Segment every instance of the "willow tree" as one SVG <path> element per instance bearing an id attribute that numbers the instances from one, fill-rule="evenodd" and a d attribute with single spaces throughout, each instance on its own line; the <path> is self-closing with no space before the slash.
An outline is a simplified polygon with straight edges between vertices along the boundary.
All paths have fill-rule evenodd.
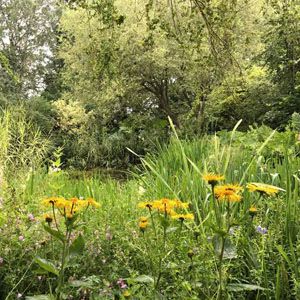
<path id="1" fill-rule="evenodd" d="M 1 63 L 0 74 L 1 78 L 0 85 L 0 92 L 5 97 L 16 98 L 21 97 L 21 98 L 36 94 L 43 89 L 43 78 L 50 71 L 49 64 L 51 62 L 56 41 L 55 29 L 57 25 L 59 17 L 59 12 L 55 0 L 36 0 L 38 1 L 29 0 L 19 1 L 15 0 L 0 1 L 0 65 Z"/>

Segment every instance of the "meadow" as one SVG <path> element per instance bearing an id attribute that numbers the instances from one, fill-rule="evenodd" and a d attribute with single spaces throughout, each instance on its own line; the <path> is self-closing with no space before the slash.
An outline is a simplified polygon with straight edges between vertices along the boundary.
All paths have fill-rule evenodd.
<path id="1" fill-rule="evenodd" d="M 96 172 L 76 172 L 62 169 L 60 148 L 56 150 L 47 170 L 36 157 L 39 167 L 32 168 L 27 160 L 12 171 L 16 161 L 8 162 L 6 166 L 10 171 L 2 170 L 1 186 L 0 299 L 198 299 L 300 299 L 299 276 L 299 196 L 300 170 L 299 143 L 296 132 L 291 130 L 281 133 L 263 127 L 244 133 L 233 131 L 191 140 L 178 139 L 175 129 L 170 144 L 161 147 L 157 152 L 140 158 L 142 163 L 121 180 Z M 31 147 L 19 147 L 20 153 Z"/>

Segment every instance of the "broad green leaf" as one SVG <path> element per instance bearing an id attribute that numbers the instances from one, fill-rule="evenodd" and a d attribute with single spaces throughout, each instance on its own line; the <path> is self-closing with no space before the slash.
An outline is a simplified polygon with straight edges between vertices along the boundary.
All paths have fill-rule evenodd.
<path id="1" fill-rule="evenodd" d="M 43 226 L 46 232 L 47 231 L 49 233 L 55 238 L 61 241 L 62 242 L 66 241 L 65 240 L 65 237 L 58 231 L 54 229 L 53 229 L 47 225 L 43 224 Z"/>
<path id="2" fill-rule="evenodd" d="M 25 300 L 55 300 L 53 299 L 55 298 L 50 295 L 36 295 L 32 296 L 27 296 L 26 295 Z"/>
<path id="3" fill-rule="evenodd" d="M 134 282 L 145 283 L 150 283 L 154 284 L 154 280 L 151 276 L 147 275 L 141 275 L 133 279 Z"/>
<path id="4" fill-rule="evenodd" d="M 70 284 L 71 286 L 75 287 L 79 288 L 77 287 L 84 288 L 93 288 L 94 286 L 92 282 L 88 282 L 80 280 L 73 280 L 75 281 L 71 281 Z"/>
<path id="5" fill-rule="evenodd" d="M 42 268 L 38 268 L 38 269 L 33 270 L 33 273 L 39 275 L 44 275 L 48 274 L 48 270 L 47 272 L 46 270 Z"/>
<path id="6" fill-rule="evenodd" d="M 227 287 L 229 291 L 237 291 L 235 292 L 242 291 L 248 291 L 259 290 L 263 290 L 265 289 L 261 287 L 256 285 L 248 284 L 237 283 L 235 284 L 228 284 Z"/>
<path id="7" fill-rule="evenodd" d="M 166 233 L 171 233 L 176 231 L 180 228 L 178 227 L 170 227 L 166 229 Z"/>
<path id="8" fill-rule="evenodd" d="M 49 272 L 54 274 L 58 276 L 59 275 L 59 271 L 57 269 L 54 265 L 54 264 L 45 259 L 39 258 L 41 257 L 36 257 L 35 260 L 35 262 L 39 264 L 39 266 Z"/>
<path id="9" fill-rule="evenodd" d="M 82 236 L 83 235 L 79 235 L 73 242 L 70 247 L 69 250 L 69 254 L 70 256 L 74 256 L 77 255 L 82 254 L 83 251 L 85 246 L 84 240 Z"/>
<path id="10" fill-rule="evenodd" d="M 223 259 L 232 259 L 237 257 L 237 253 L 235 245 L 228 239 L 230 238 L 225 238 L 224 248 L 223 255 Z M 213 238 L 213 243 L 216 255 L 220 256 L 221 255 L 222 243 L 222 239 L 219 235 L 215 235 Z"/>

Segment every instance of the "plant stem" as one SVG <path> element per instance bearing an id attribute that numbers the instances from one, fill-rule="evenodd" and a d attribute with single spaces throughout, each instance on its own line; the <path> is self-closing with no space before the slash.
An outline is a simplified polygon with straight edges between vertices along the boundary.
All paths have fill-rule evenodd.
<path id="1" fill-rule="evenodd" d="M 215 190 L 215 185 L 212 184 L 211 186 L 213 202 L 213 206 L 214 208 L 216 221 L 219 228 L 220 230 L 221 226 L 220 213 L 219 208 L 219 204 L 218 206 L 217 199 L 215 197 L 214 188 Z"/>
<path id="2" fill-rule="evenodd" d="M 217 299 L 222 299 L 223 287 L 223 278 L 222 274 L 223 268 L 223 259 L 225 247 L 225 243 L 226 237 L 222 236 L 221 253 L 220 251 L 219 262 L 219 286 L 218 295 Z"/>
<path id="3" fill-rule="evenodd" d="M 70 238 L 71 237 L 72 227 L 67 226 L 65 237 L 63 245 L 63 248 L 61 262 L 61 266 L 59 274 L 57 293 L 57 298 L 58 300 L 61 299 L 61 290 L 64 284 L 64 275 L 66 258 L 68 254 Z"/>
<path id="4" fill-rule="evenodd" d="M 159 264 L 159 271 L 155 287 L 156 290 L 158 288 L 159 284 L 162 274 L 162 265 L 163 255 L 165 254 L 166 250 L 166 243 L 167 231 L 166 233 L 167 225 L 167 221 L 168 213 L 167 215 L 166 203 L 165 205 L 164 216 L 163 233 L 163 252 L 161 256 L 160 255 Z"/>

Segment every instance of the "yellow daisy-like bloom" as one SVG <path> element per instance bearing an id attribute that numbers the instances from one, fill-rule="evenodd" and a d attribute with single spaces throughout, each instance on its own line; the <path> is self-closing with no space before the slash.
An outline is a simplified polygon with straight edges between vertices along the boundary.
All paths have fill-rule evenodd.
<path id="1" fill-rule="evenodd" d="M 158 212 L 163 213 L 167 213 L 165 214 L 171 215 L 175 213 L 175 212 L 171 207 L 164 205 L 155 205 L 155 209 L 156 208 Z"/>
<path id="2" fill-rule="evenodd" d="M 143 232 L 148 226 L 148 218 L 143 216 L 139 218 L 139 227 Z"/>
<path id="3" fill-rule="evenodd" d="M 70 199 L 65 201 L 64 206 L 65 209 L 69 209 L 73 211 L 77 211 L 77 212 L 89 206 L 92 206 L 97 208 L 101 207 L 99 206 L 101 205 L 92 198 L 89 198 L 85 200 L 81 200 L 77 198 L 73 197 L 75 198 L 70 198 Z"/>
<path id="4" fill-rule="evenodd" d="M 99 208 L 100 206 L 100 204 L 92 198 L 88 198 L 86 201 L 88 202 L 88 204 L 96 208 Z"/>
<path id="5" fill-rule="evenodd" d="M 77 208 L 81 209 L 87 207 L 89 206 L 87 205 L 91 205 L 94 206 L 95 204 L 92 205 L 90 200 L 88 199 L 86 200 L 78 200 L 75 206 Z M 95 201 L 92 199 L 95 203 L 97 201 Z M 100 207 L 100 204 L 99 205 Z"/>
<path id="6" fill-rule="evenodd" d="M 176 214 L 175 209 L 184 209 L 188 208 L 189 204 L 190 203 L 183 202 L 177 199 L 172 200 L 167 198 L 162 198 L 162 199 L 149 202 L 142 202 L 138 204 L 139 209 L 140 208 L 148 208 L 149 210 L 154 209 L 161 213 L 163 213 L 167 214 L 171 216 Z"/>
<path id="7" fill-rule="evenodd" d="M 241 196 L 237 194 L 236 190 L 231 187 L 231 184 L 229 188 L 228 185 L 223 185 L 225 186 L 219 186 L 215 187 L 214 193 L 216 198 L 220 201 L 236 202 L 240 202 L 242 198 Z"/>
<path id="8" fill-rule="evenodd" d="M 141 217 L 140 217 L 139 221 L 142 222 L 148 222 L 148 218 L 143 216 Z"/>
<path id="9" fill-rule="evenodd" d="M 277 194 L 280 191 L 284 191 L 284 190 L 278 187 L 271 185 L 260 183 L 248 183 L 247 186 L 250 192 L 258 192 L 262 195 L 272 196 Z"/>
<path id="10" fill-rule="evenodd" d="M 65 198 L 61 197 L 49 197 L 47 198 L 43 200 L 42 199 L 42 204 L 45 206 L 55 206 L 58 204 L 56 203 L 61 203 L 65 201 Z"/>
<path id="11" fill-rule="evenodd" d="M 53 216 L 49 214 L 45 213 L 47 214 L 43 214 L 42 219 L 43 217 L 44 221 L 48 223 L 49 225 L 53 220 Z"/>
<path id="12" fill-rule="evenodd" d="M 65 200 L 67 199 L 62 198 L 60 199 L 58 199 L 54 206 L 57 208 L 64 208 L 69 206 L 69 201 Z"/>
<path id="13" fill-rule="evenodd" d="M 252 205 L 249 209 L 249 213 L 252 217 L 256 215 L 257 213 L 257 208 L 253 206 Z"/>
<path id="14" fill-rule="evenodd" d="M 249 212 L 252 213 L 256 213 L 257 212 L 257 208 L 253 206 L 252 205 L 249 209 Z"/>
<path id="15" fill-rule="evenodd" d="M 77 198 L 70 198 L 69 201 L 70 204 L 71 202 L 71 207 L 73 207 L 75 209 L 80 210 L 86 207 L 90 204 L 91 206 L 92 201 L 95 201 L 91 198 L 90 198 L 86 200 L 81 200 Z"/>
<path id="16" fill-rule="evenodd" d="M 174 208 L 180 208 L 187 209 L 189 207 L 189 203 L 180 201 L 181 200 L 176 199 L 172 201 L 174 201 Z"/>
<path id="17" fill-rule="evenodd" d="M 226 178 L 222 175 L 210 173 L 203 175 L 203 179 L 208 182 L 208 184 L 212 185 L 213 186 L 214 186 L 220 181 L 224 180 Z"/>
<path id="18" fill-rule="evenodd" d="M 67 211 L 66 210 L 65 217 L 69 220 L 70 220 L 75 216 L 75 212 Z"/>
<path id="19" fill-rule="evenodd" d="M 75 197 L 73 197 L 68 200 L 70 201 L 74 204 L 76 204 L 79 200 L 79 198 Z"/>
<path id="20" fill-rule="evenodd" d="M 222 186 L 224 189 L 233 191 L 234 193 L 238 193 L 242 191 L 243 191 L 243 187 L 237 184 L 224 184 L 226 185 L 222 185 Z"/>
<path id="21" fill-rule="evenodd" d="M 168 210 L 178 208 L 188 208 L 189 204 L 187 203 L 181 202 L 181 201 L 176 199 L 174 200 L 169 199 L 165 198 L 162 199 L 153 201 L 152 207 L 161 210 Z"/>
<path id="22" fill-rule="evenodd" d="M 96 208 L 100 207 L 100 204 L 93 199 L 94 198 L 89 198 L 85 200 L 78 199 L 77 197 L 73 197 L 68 199 L 66 199 L 62 197 L 50 197 L 43 200 L 42 199 L 42 204 L 46 206 L 51 206 L 55 208 L 59 209 L 60 213 L 63 215 L 67 216 L 68 213 L 70 218 L 71 217 L 70 213 L 71 214 L 78 212 L 83 209 L 89 206 L 92 206 Z"/>
<path id="23" fill-rule="evenodd" d="M 194 215 L 191 213 L 187 214 L 175 214 L 172 216 L 171 217 L 172 219 L 176 219 L 181 221 L 188 220 L 192 220 L 194 219 Z"/>
<path id="24" fill-rule="evenodd" d="M 140 221 L 139 223 L 139 227 L 141 230 L 145 230 L 148 226 L 148 221 L 143 222 L 145 221 Z"/>
<path id="25" fill-rule="evenodd" d="M 151 202 L 142 202 L 138 203 L 138 208 L 146 208 L 151 209 L 153 207 L 153 203 Z"/>

